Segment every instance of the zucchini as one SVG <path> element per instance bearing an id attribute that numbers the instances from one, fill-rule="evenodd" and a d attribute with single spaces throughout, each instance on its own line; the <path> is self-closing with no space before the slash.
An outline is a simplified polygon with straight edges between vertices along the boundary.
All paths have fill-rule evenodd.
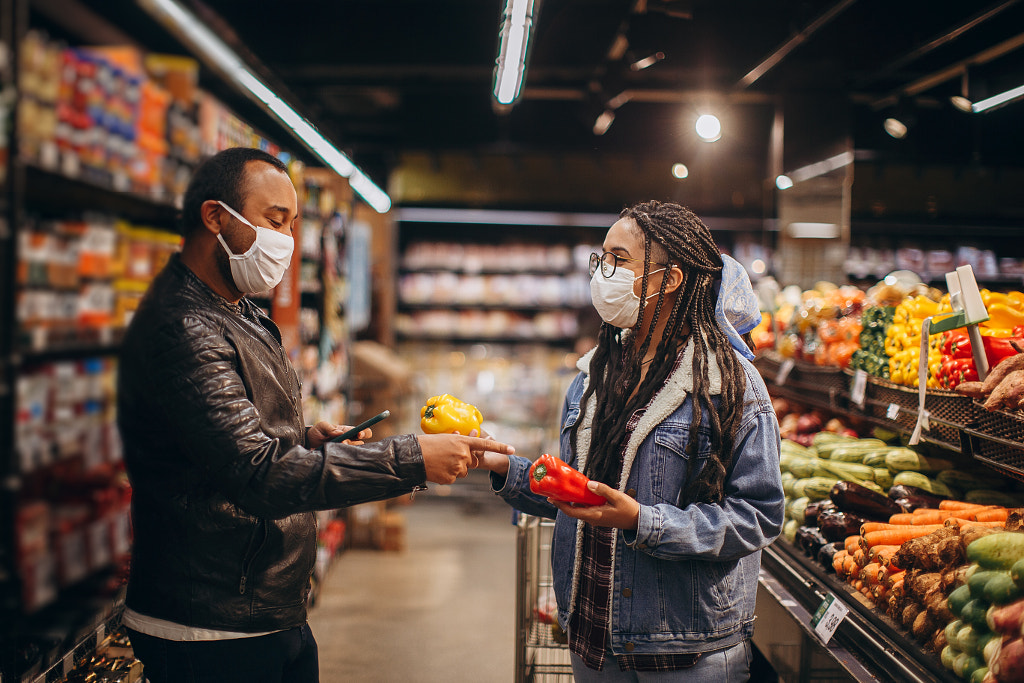
<path id="1" fill-rule="evenodd" d="M 972 655 L 976 654 L 979 638 L 979 633 L 972 625 L 965 625 L 956 633 L 956 644 L 960 651 Z"/>
<path id="2" fill-rule="evenodd" d="M 782 439 L 781 444 L 781 453 L 790 453 L 807 457 L 811 455 L 808 448 L 798 443 L 787 438 L 788 439 Z"/>
<path id="3" fill-rule="evenodd" d="M 784 493 L 787 498 L 792 496 L 793 491 L 792 491 L 794 483 L 798 479 L 790 472 L 784 471 L 781 476 Z"/>
<path id="4" fill-rule="evenodd" d="M 794 493 L 799 496 L 807 496 L 811 501 L 822 500 L 828 498 L 830 490 L 838 482 L 838 478 L 834 477 L 824 477 L 815 476 L 798 480 L 794 486 Z"/>
<path id="5" fill-rule="evenodd" d="M 947 644 L 942 650 L 940 656 L 940 660 L 945 668 L 951 670 L 953 669 L 954 662 L 958 654 L 952 645 Z"/>
<path id="6" fill-rule="evenodd" d="M 862 459 L 862 464 L 870 467 L 877 468 L 885 467 L 885 458 L 891 448 L 884 448 L 886 449 L 874 450 L 867 453 Z"/>
<path id="7" fill-rule="evenodd" d="M 796 534 L 801 525 L 795 520 L 789 519 L 784 525 L 782 533 L 783 538 L 790 543 L 794 543 Z"/>
<path id="8" fill-rule="evenodd" d="M 960 615 L 963 609 L 971 599 L 971 591 L 966 584 L 958 587 L 949 594 L 948 601 L 948 606 L 951 612 L 955 615 Z M 955 638 L 951 637 L 947 630 L 947 640 L 951 643 L 955 642 Z M 964 624 L 960 622 L 960 628 Z M 957 623 L 958 620 L 950 623 Z"/>
<path id="9" fill-rule="evenodd" d="M 860 439 L 854 440 L 830 442 L 816 445 L 816 449 L 820 458 L 858 462 L 862 462 L 864 455 L 872 451 L 885 447 L 885 443 L 875 439 Z M 855 460 L 850 458 L 856 456 Z"/>
<path id="10" fill-rule="evenodd" d="M 845 436 L 834 432 L 824 431 L 820 431 L 812 435 L 812 445 L 816 447 L 820 445 L 839 442 L 846 443 L 857 441 L 858 439 L 854 437 Z"/>
<path id="11" fill-rule="evenodd" d="M 791 459 L 789 466 L 789 471 L 800 480 L 814 475 L 817 458 L 801 458 L 797 456 Z"/>
<path id="12" fill-rule="evenodd" d="M 906 471 L 919 472 L 928 474 L 954 468 L 953 461 L 925 456 L 909 448 L 897 448 L 889 451 L 885 458 L 885 465 L 895 473 Z"/>
<path id="13" fill-rule="evenodd" d="M 967 546 L 966 555 L 968 561 L 978 563 L 982 568 L 1008 570 L 1017 562 L 1024 558 L 1024 533 L 1012 532 L 999 532 L 976 539 Z"/>
<path id="14" fill-rule="evenodd" d="M 874 481 L 883 489 L 887 491 L 892 487 L 894 479 L 893 475 L 889 469 L 885 467 L 874 467 Z"/>
<path id="15" fill-rule="evenodd" d="M 974 572 L 968 579 L 966 584 L 968 587 L 972 598 L 980 598 L 984 597 L 984 592 L 989 581 L 998 576 L 1006 576 L 1006 572 L 993 570 L 980 570 Z"/>
<path id="16" fill-rule="evenodd" d="M 984 598 L 993 605 L 1003 605 L 1016 600 L 1024 595 L 1024 591 L 1021 590 L 1013 580 L 1008 573 L 999 572 L 987 582 L 984 588 Z"/>
<path id="17" fill-rule="evenodd" d="M 987 613 L 989 605 L 982 599 L 972 599 L 964 606 L 959 615 L 964 624 L 973 626 L 977 629 L 984 631 L 988 631 L 987 618 Z"/>
<path id="18" fill-rule="evenodd" d="M 787 518 L 799 522 L 800 526 L 804 524 L 806 506 L 810 503 L 810 499 L 805 496 L 791 500 L 786 506 L 785 513 Z"/>
<path id="19" fill-rule="evenodd" d="M 832 476 L 842 480 L 853 481 L 860 483 L 867 481 L 874 481 L 874 470 L 863 465 L 850 462 L 839 462 L 828 460 L 820 460 L 816 465 L 815 476 L 827 477 Z"/>
<path id="20" fill-rule="evenodd" d="M 932 494 L 943 496 L 948 498 L 953 496 L 952 492 L 946 485 L 919 472 L 913 471 L 900 471 L 894 477 L 893 481 L 894 485 L 902 485 L 911 486 L 923 489 Z"/>
<path id="21" fill-rule="evenodd" d="M 1024 558 L 1015 562 L 1010 569 L 1010 576 L 1020 588 L 1024 589 Z"/>

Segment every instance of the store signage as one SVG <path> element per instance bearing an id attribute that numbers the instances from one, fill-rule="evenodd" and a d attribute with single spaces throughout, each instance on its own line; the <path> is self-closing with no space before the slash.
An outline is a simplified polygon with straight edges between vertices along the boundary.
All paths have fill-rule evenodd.
<path id="1" fill-rule="evenodd" d="M 890 403 L 887 409 L 886 413 L 886 417 L 891 420 L 896 420 L 899 415 L 900 411 L 900 406 L 895 403 Z"/>
<path id="2" fill-rule="evenodd" d="M 795 361 L 792 359 L 788 359 L 781 364 L 775 383 L 777 386 L 781 386 L 785 384 L 789 376 L 795 365 Z"/>
<path id="3" fill-rule="evenodd" d="M 864 408 L 864 403 L 866 391 L 867 379 L 867 371 L 860 369 L 855 371 L 851 387 L 851 401 L 860 408 Z"/>
<path id="4" fill-rule="evenodd" d="M 826 646 L 849 611 L 848 607 L 833 594 L 829 593 L 825 598 L 812 617 L 810 624 L 814 631 Z"/>

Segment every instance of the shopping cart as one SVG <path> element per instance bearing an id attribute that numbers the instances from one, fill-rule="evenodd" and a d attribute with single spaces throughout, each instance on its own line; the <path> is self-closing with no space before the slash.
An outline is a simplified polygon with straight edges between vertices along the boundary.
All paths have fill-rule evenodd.
<path id="1" fill-rule="evenodd" d="M 556 641 L 552 624 L 543 622 L 538 605 L 552 586 L 550 557 L 551 540 L 554 524 L 551 520 L 519 513 L 517 524 L 517 552 L 516 575 L 517 586 L 516 619 L 515 683 L 548 683 L 571 682 L 573 678 L 568 648 L 566 644 Z"/>

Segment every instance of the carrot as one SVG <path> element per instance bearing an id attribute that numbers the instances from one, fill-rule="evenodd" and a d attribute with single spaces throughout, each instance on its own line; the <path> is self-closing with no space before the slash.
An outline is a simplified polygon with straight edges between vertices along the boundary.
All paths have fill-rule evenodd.
<path id="1" fill-rule="evenodd" d="M 883 567 L 878 563 L 869 563 L 862 568 L 860 572 L 860 578 L 864 581 L 866 585 L 873 585 L 879 583 L 879 572 Z"/>
<path id="2" fill-rule="evenodd" d="M 892 558 L 899 549 L 899 546 L 895 545 L 878 545 L 870 548 L 869 553 L 869 558 L 873 561 L 878 562 L 887 568 Z"/>
<path id="3" fill-rule="evenodd" d="M 901 526 L 909 526 L 909 524 L 904 525 L 900 524 L 895 524 L 884 522 L 866 522 L 861 525 L 860 531 L 862 536 L 867 533 L 875 531 L 884 530 L 892 528 L 897 528 Z"/>
<path id="4" fill-rule="evenodd" d="M 898 584 L 902 584 L 906 573 L 902 571 L 894 573 L 890 573 L 885 576 L 881 577 L 881 583 L 892 589 Z"/>
<path id="5" fill-rule="evenodd" d="M 1005 527 L 1005 521 L 993 520 L 995 521 L 966 521 L 961 523 L 960 526 L 961 532 L 971 527 L 990 528 L 1001 529 Z"/>
<path id="6" fill-rule="evenodd" d="M 989 522 L 991 521 L 1006 522 L 1009 514 L 1009 510 L 1005 508 L 993 508 L 975 512 L 975 522 Z"/>
<path id="7" fill-rule="evenodd" d="M 973 517 L 973 511 L 951 510 L 925 509 L 921 508 L 912 512 L 912 524 L 942 524 L 947 518 L 968 519 Z"/>
<path id="8" fill-rule="evenodd" d="M 890 516 L 888 523 L 896 525 L 905 525 L 912 524 L 914 516 L 913 513 L 897 513 Z"/>
<path id="9" fill-rule="evenodd" d="M 952 500 L 943 500 L 939 502 L 939 509 L 946 510 L 965 510 L 990 507 L 986 505 Z"/>
<path id="10" fill-rule="evenodd" d="M 927 535 L 943 527 L 937 524 L 923 525 L 894 526 L 890 529 L 884 529 L 873 531 L 863 535 L 863 545 L 869 548 L 875 545 L 900 545 L 909 540 Z"/>
<path id="11" fill-rule="evenodd" d="M 862 547 L 856 550 L 853 555 L 853 559 L 858 568 L 863 568 L 868 562 L 866 553 L 865 549 Z"/>
<path id="12" fill-rule="evenodd" d="M 855 574 L 857 567 L 852 556 L 848 554 L 843 563 L 843 579 L 850 579 Z"/>
<path id="13" fill-rule="evenodd" d="M 839 550 L 833 557 L 833 562 L 832 567 L 837 576 L 843 577 L 842 572 L 843 565 L 848 555 L 847 550 Z"/>
<path id="14" fill-rule="evenodd" d="M 846 538 L 844 542 L 844 547 L 848 554 L 852 555 L 859 546 L 860 548 L 860 535 L 854 535 Z"/>

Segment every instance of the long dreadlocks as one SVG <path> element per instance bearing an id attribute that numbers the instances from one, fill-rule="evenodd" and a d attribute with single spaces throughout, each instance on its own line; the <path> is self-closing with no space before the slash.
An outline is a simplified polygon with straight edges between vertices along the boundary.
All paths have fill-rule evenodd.
<path id="1" fill-rule="evenodd" d="M 646 406 L 657 391 L 661 389 L 675 365 L 679 346 L 689 333 L 696 350 L 693 356 L 693 422 L 686 451 L 689 455 L 687 483 L 679 502 L 721 502 L 725 477 L 732 460 L 734 442 L 742 416 L 745 376 L 727 339 L 715 320 L 715 282 L 723 268 L 720 252 L 707 227 L 693 212 L 677 204 L 648 201 L 622 210 L 620 218 L 631 218 L 644 238 L 645 252 L 641 291 L 646 293 L 652 262 L 677 264 L 684 275 L 650 368 L 641 384 L 642 363 L 662 315 L 668 278 L 663 278 L 647 337 L 638 346 L 633 339 L 624 346 L 620 330 L 604 322 L 591 363 L 590 383 L 581 400 L 581 413 L 570 433 L 574 444 L 591 396 L 596 394 L 596 409 L 591 421 L 593 433 L 584 473 L 615 488 L 621 475 L 621 453 L 629 419 L 635 411 Z M 710 428 L 710 454 L 700 472 L 696 474 L 698 427 L 706 411 Z M 713 405 L 708 382 L 708 358 L 713 354 L 722 375 L 722 389 L 718 409 Z M 638 321 L 644 318 L 646 299 L 642 295 Z"/>

